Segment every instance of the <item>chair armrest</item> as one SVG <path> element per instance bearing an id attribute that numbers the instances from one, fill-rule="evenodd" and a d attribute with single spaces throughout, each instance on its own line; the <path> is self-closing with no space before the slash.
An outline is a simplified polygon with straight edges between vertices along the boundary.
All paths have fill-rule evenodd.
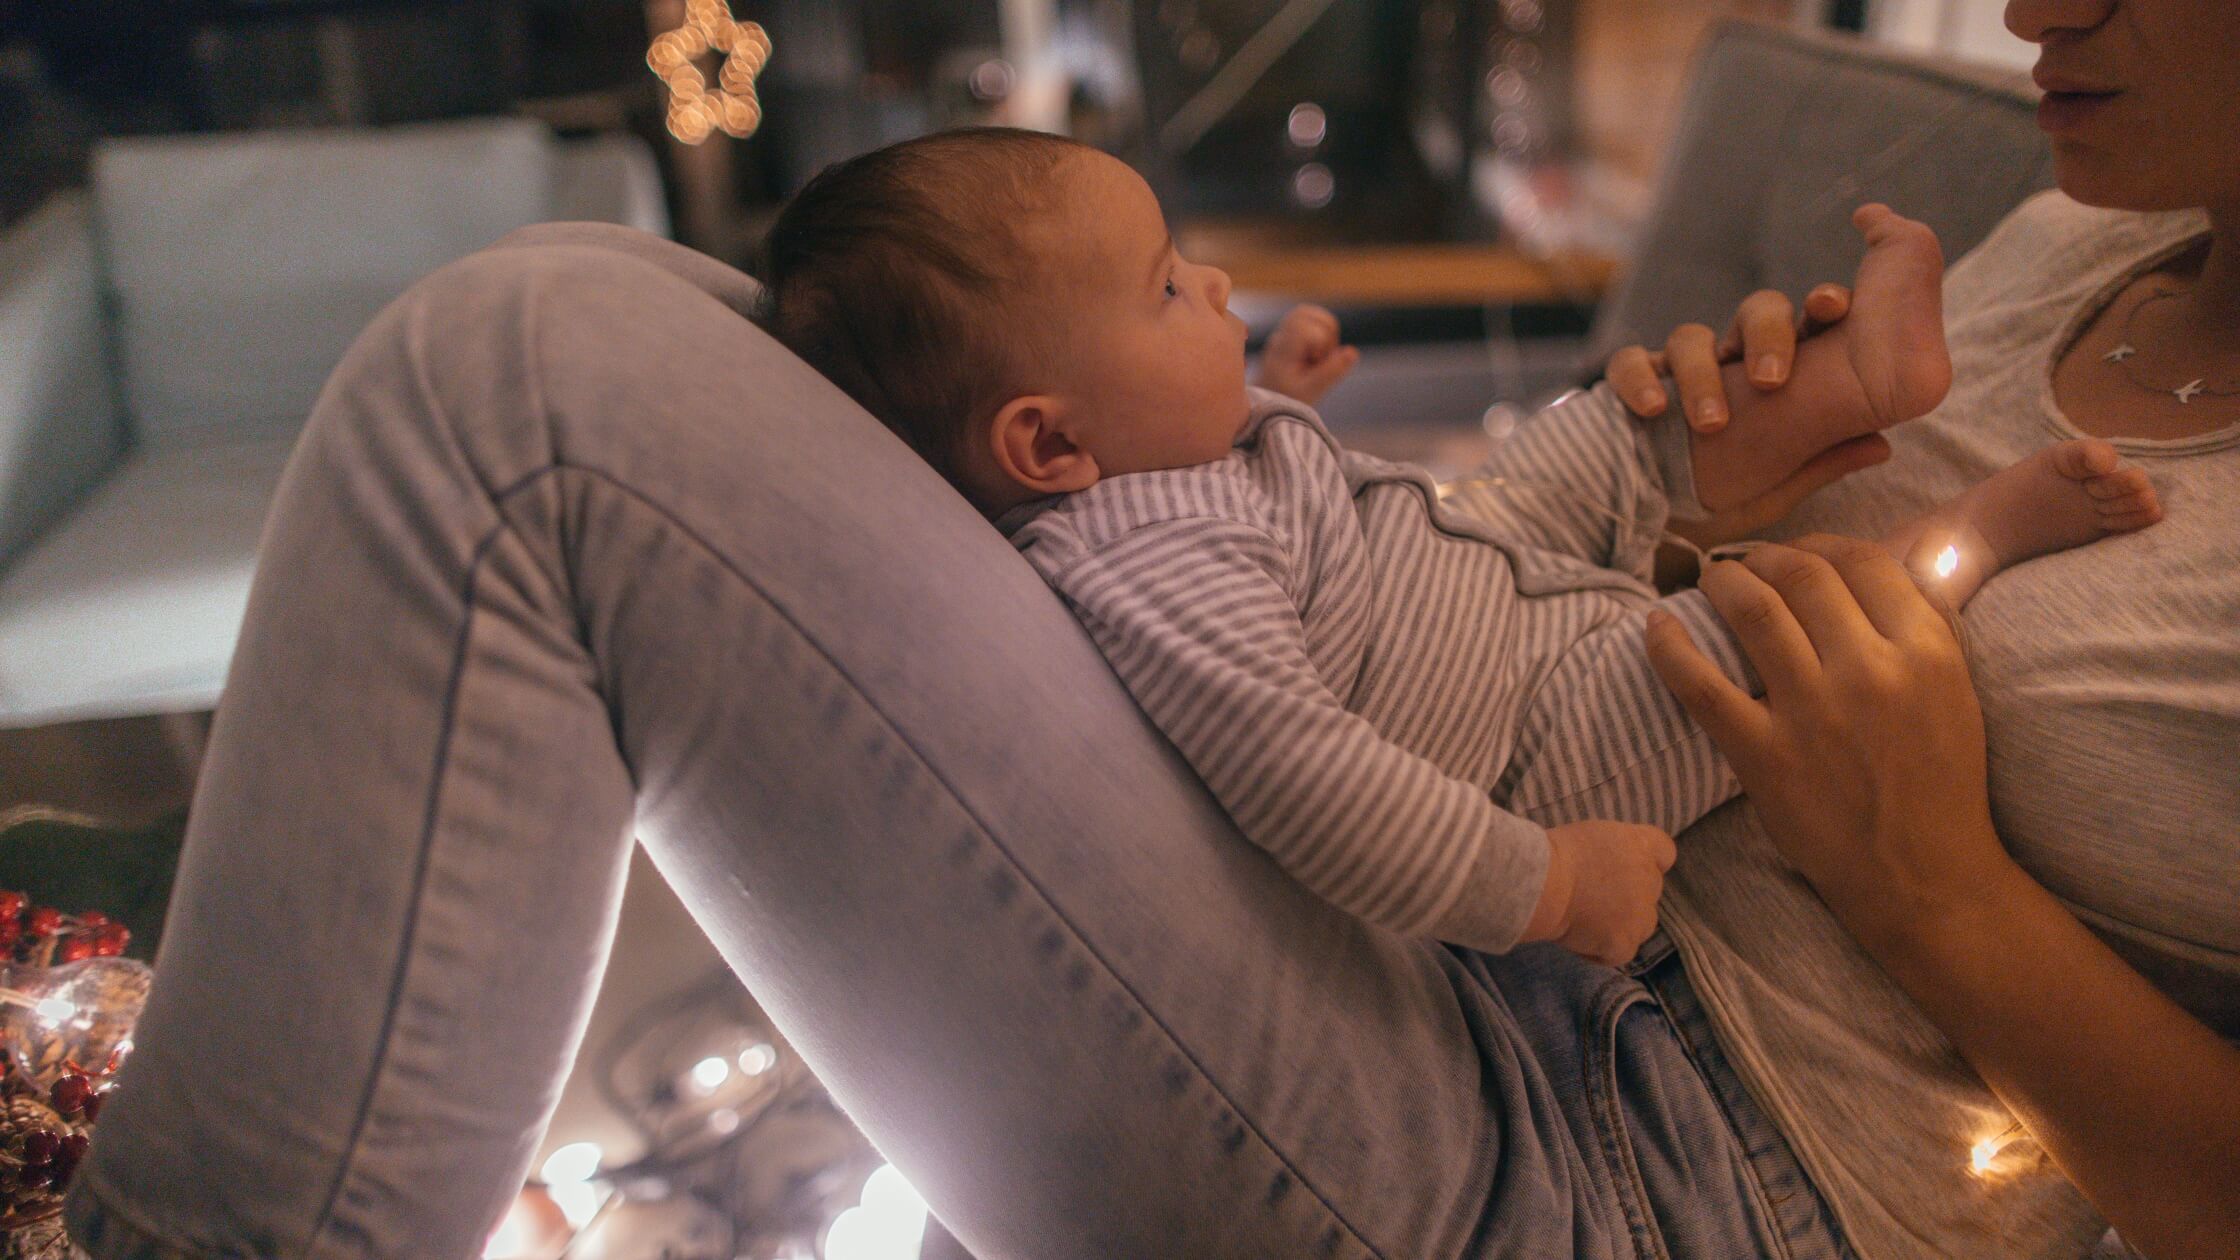
<path id="1" fill-rule="evenodd" d="M 2025 75 L 1948 58 L 1899 51 L 1851 36 L 1732 21 L 1713 30 L 1699 55 L 1656 198 L 1625 277 L 1600 311 L 1589 344 L 1591 368 L 1628 341 L 1658 344 L 1678 324 L 1697 320 L 1722 327 L 1745 294 L 1764 286 L 1798 297 L 1814 282 L 1850 281 L 1864 248 L 1848 217 L 1861 202 L 1882 201 L 1937 230 L 1949 260 L 1959 258 L 2029 195 L 2052 184 L 2051 150 L 2034 123 L 2035 94 Z"/>
<path id="2" fill-rule="evenodd" d="M 95 485 L 123 453 L 128 441 L 112 372 L 102 285 L 91 233 L 89 205 L 81 194 L 58 196 L 0 237 L 0 569 Z"/>

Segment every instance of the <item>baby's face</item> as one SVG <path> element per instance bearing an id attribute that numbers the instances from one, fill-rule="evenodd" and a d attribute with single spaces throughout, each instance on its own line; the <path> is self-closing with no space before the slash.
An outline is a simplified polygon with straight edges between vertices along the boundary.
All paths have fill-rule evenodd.
<path id="1" fill-rule="evenodd" d="M 1038 305 L 1051 312 L 1052 391 L 1063 397 L 1078 426 L 1076 441 L 1094 456 L 1101 476 L 1214 462 L 1227 454 L 1248 417 L 1245 370 L 1246 325 L 1226 308 L 1231 282 L 1221 270 L 1188 262 L 1177 253 L 1155 196 L 1141 177 L 1119 160 L 1092 151 L 1065 160 L 1052 175 L 1059 185 L 1051 219 L 1030 234 L 1051 287 Z"/>

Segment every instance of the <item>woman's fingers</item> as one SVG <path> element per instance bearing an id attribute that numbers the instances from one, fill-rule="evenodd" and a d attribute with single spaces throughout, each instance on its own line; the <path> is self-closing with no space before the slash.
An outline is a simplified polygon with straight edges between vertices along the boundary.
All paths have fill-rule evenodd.
<path id="1" fill-rule="evenodd" d="M 1704 324 L 1688 324 L 1674 330 L 1666 342 L 1666 360 L 1692 430 L 1702 433 L 1712 433 L 1724 428 L 1728 421 L 1729 412 L 1712 330 Z"/>
<path id="2" fill-rule="evenodd" d="M 1771 588 L 1806 641 L 1815 662 L 1851 658 L 1882 643 L 1885 636 L 1865 612 L 1844 574 L 1829 557 L 1840 551 L 1847 563 L 1857 566 L 1861 558 L 1844 547 L 1873 548 L 1873 544 L 1822 535 L 1815 549 L 1772 544 L 1754 549 L 1740 562 Z M 1897 576 L 1911 591 L 1911 583 L 1901 571 Z"/>
<path id="3" fill-rule="evenodd" d="M 1826 283 L 1813 287 L 1805 297 L 1801 332 L 1804 337 L 1809 337 L 1843 320 L 1849 313 L 1852 294 L 1848 287 L 1834 283 Z"/>
<path id="4" fill-rule="evenodd" d="M 1739 357 L 1752 384 L 1762 390 L 1772 391 L 1787 381 L 1794 359 L 1798 330 L 1796 310 L 1786 295 L 1776 290 L 1759 290 L 1746 297 L 1737 311 L 1728 337 L 1721 347 L 1722 358 Z M 1731 346 L 1732 356 L 1725 353 Z"/>
<path id="5" fill-rule="evenodd" d="M 1664 365 L 1664 356 L 1635 345 L 1625 347 L 1613 355 L 1606 370 L 1606 380 L 1623 405 L 1636 416 L 1646 419 L 1661 417 L 1670 406 L 1670 399 L 1660 379 Z"/>
<path id="6" fill-rule="evenodd" d="M 1646 652 L 1653 669 L 1679 702 L 1733 762 L 1764 743 L 1772 734 L 1770 718 L 1763 706 L 1738 687 L 1706 657 L 1677 619 L 1662 611 L 1650 612 L 1646 629 Z"/>
<path id="7" fill-rule="evenodd" d="M 1780 591 L 1756 571 L 1757 566 L 1733 561 L 1715 561 L 1704 569 L 1698 586 L 1727 624 L 1765 685 L 1768 702 L 1778 704 L 1786 698 L 1810 693 L 1820 678 L 1820 659 L 1812 641 Z M 1776 548 L 1766 547 L 1753 552 L 1753 556 Z"/>
<path id="8" fill-rule="evenodd" d="M 1944 643 L 1957 644 L 1953 609 L 1918 583 L 1908 571 L 1934 573 L 1935 554 L 1952 542 L 1953 534 L 1929 528 L 1916 540 L 1912 551 L 1902 563 L 1879 544 L 1827 535 L 1814 535 L 1794 540 L 1792 546 L 1824 556 L 1838 571 L 1855 596 L 1860 609 L 1884 637 L 1894 642 L 1910 644 Z"/>

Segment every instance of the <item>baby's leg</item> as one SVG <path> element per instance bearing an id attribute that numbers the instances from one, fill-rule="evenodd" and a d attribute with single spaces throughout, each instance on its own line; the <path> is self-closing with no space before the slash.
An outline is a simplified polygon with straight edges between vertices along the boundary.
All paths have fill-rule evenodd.
<path id="1" fill-rule="evenodd" d="M 1981 482 L 1948 503 L 1928 512 L 1883 541 L 1902 562 L 1913 558 L 1917 549 L 1927 548 L 1919 558 L 1951 607 L 1958 609 L 1991 576 L 2024 560 L 2093 542 L 2106 534 L 2136 531 L 2161 519 L 2159 500 L 2142 470 L 2122 462 L 2111 444 L 2097 439 L 2063 441 L 2038 451 Z"/>
<path id="2" fill-rule="evenodd" d="M 1944 344 L 1941 303 L 1942 257 L 1934 232 L 1879 205 L 1868 205 L 1853 216 L 1869 245 L 1856 278 L 1852 313 L 1842 323 L 1799 345 L 1790 383 L 1768 394 L 1747 383 L 1740 365 L 1731 365 L 1724 376 L 1733 419 L 1719 432 L 1693 435 L 1695 493 L 1704 508 L 1714 512 L 1742 504 L 1777 486 L 1812 457 L 1845 440 L 1882 430 L 1925 414 L 1941 401 L 1951 382 L 1950 360 Z M 1679 423 L 1676 415 L 1659 423 Z"/>
<path id="3" fill-rule="evenodd" d="M 1540 683 L 1521 716 L 1511 760 L 1492 792 L 1497 803 L 1546 827 L 1596 818 L 1647 824 L 1675 834 L 1737 793 L 1738 785 L 1718 749 L 1686 713 L 1652 669 L 1646 656 L 1643 617 L 1637 613 L 1606 624 L 1578 638 Z M 1723 621 L 1699 592 L 1690 590 L 1662 599 L 1657 606 L 1680 620 L 1711 660 L 1752 696 L 1763 688 Z"/>
<path id="4" fill-rule="evenodd" d="M 1686 473 L 1684 438 L 1675 458 L 1654 432 L 1666 422 L 1646 427 L 1635 421 L 1606 385 L 1566 395 L 1525 421 L 1497 446 L 1475 475 L 1450 484 L 1447 503 L 1492 526 L 1502 538 L 1646 578 L 1668 515 L 1668 477 Z"/>

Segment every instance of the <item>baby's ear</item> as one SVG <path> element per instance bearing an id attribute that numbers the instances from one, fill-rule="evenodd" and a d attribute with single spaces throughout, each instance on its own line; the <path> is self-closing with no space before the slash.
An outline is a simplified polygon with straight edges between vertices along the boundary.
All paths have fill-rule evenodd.
<path id="1" fill-rule="evenodd" d="M 1049 395 L 1030 395 L 1013 399 L 998 409 L 987 429 L 995 466 L 1007 481 L 1038 496 L 1078 492 L 1095 484 L 1101 474 L 1093 455 L 1076 443 L 1065 420 L 1064 403 Z"/>

